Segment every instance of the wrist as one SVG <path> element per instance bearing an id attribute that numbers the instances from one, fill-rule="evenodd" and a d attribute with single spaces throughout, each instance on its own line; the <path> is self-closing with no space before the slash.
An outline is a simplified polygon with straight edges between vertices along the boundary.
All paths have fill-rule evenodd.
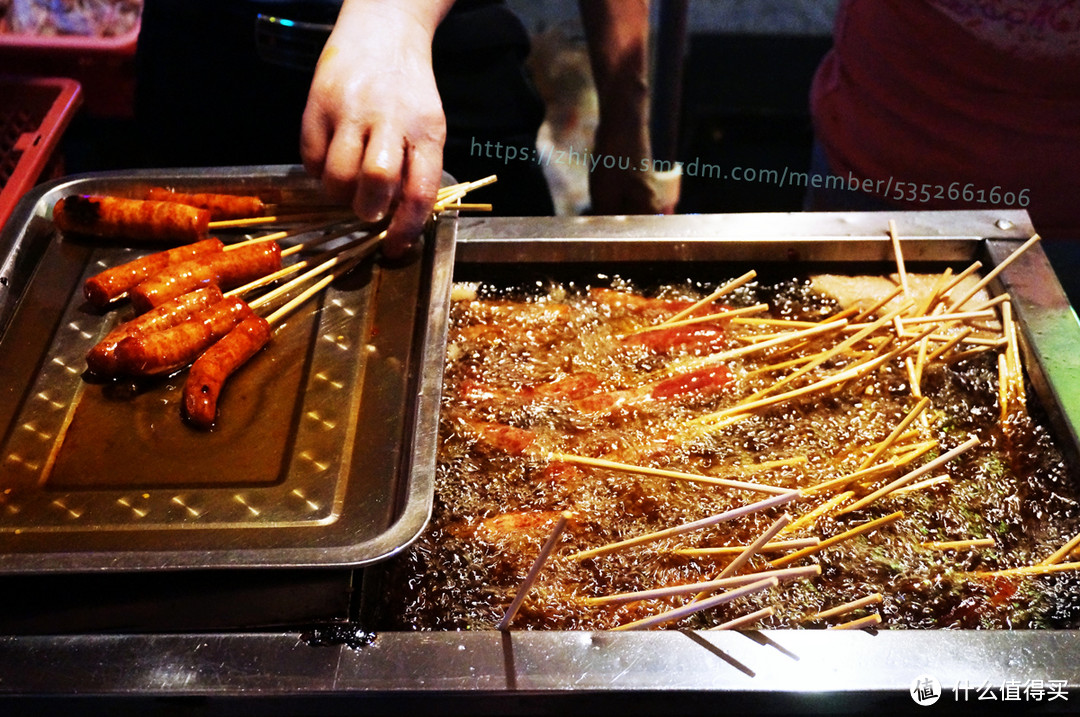
<path id="1" fill-rule="evenodd" d="M 414 37 L 423 37 L 430 44 L 436 29 L 452 6 L 455 0 L 344 0 L 335 27 L 341 26 L 365 33 L 368 37 L 381 36 L 397 37 L 401 34 Z"/>

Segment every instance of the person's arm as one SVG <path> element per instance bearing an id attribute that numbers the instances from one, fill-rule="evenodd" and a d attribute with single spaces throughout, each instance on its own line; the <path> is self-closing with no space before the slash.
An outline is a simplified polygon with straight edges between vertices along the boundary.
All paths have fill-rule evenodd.
<path id="1" fill-rule="evenodd" d="M 431 45 L 435 30 L 453 4 L 453 0 L 345 0 L 317 66 L 302 121 L 301 154 L 307 171 L 320 178 L 331 200 L 350 203 L 360 218 L 376 222 L 392 214 L 383 250 L 390 256 L 400 255 L 417 239 L 430 213 L 441 181 L 446 122 L 432 70 Z"/>
<path id="2" fill-rule="evenodd" d="M 598 214 L 649 213 L 659 211 L 659 201 L 651 182 L 651 151 L 649 139 L 649 0 L 578 0 L 588 45 L 590 61 L 599 102 L 599 118 L 593 154 L 614 157 L 615 168 L 606 170 L 599 168 L 590 174 L 590 190 L 593 212 Z"/>

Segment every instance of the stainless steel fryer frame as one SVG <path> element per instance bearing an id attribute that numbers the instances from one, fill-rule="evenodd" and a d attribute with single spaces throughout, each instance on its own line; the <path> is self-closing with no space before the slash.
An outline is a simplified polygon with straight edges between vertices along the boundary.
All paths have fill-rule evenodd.
<path id="1" fill-rule="evenodd" d="M 988 706 L 1047 712 L 1073 711 L 1080 696 L 1080 631 L 941 631 L 883 630 L 854 632 L 797 631 L 592 633 L 538 631 L 374 634 L 369 644 L 312 646 L 303 642 L 302 631 L 191 634 L 38 636 L 0 638 L 0 693 L 57 697 L 79 694 L 127 702 L 165 697 L 198 696 L 205 712 L 225 713 L 236 705 L 282 704 L 306 711 L 384 711 L 437 706 L 440 714 L 533 713 L 540 711 L 713 714 L 723 711 L 779 714 L 918 710 L 909 693 L 921 676 L 934 677 L 942 688 L 938 709 L 984 712 Z M 732 215 L 715 217 L 462 220 L 457 253 L 458 266 L 536 261 L 535 243 L 548 245 L 549 256 L 600 263 L 667 261 L 695 250 L 710 253 L 710 260 L 859 261 L 892 262 L 892 255 L 885 231 L 887 219 L 896 219 L 908 261 L 968 262 L 979 257 L 989 269 L 1034 232 L 1025 212 L 887 213 L 881 214 Z M 1010 291 L 1023 328 L 1029 372 L 1068 429 L 1077 425 L 1080 326 L 1041 250 L 1036 246 L 1000 276 L 1001 287 Z M 1006 687 L 1040 683 L 1054 689 L 1039 701 L 1001 702 Z M 55 668 L 46 674 L 35 667 L 47 656 Z M 999 697 L 993 704 L 980 699 L 989 689 Z"/>

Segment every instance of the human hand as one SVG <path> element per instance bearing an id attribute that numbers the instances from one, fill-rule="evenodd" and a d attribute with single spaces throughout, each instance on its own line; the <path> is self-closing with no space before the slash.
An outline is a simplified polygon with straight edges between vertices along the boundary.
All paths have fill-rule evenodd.
<path id="1" fill-rule="evenodd" d="M 434 30 L 452 1 L 411 3 L 377 0 L 346 0 L 320 58 L 303 115 L 300 151 L 307 171 L 320 178 L 330 200 L 350 204 L 360 218 L 373 223 L 391 216 L 383 246 L 385 255 L 400 256 L 416 241 L 430 216 L 442 176 L 442 154 L 447 125 L 432 70 L 431 45 Z"/>

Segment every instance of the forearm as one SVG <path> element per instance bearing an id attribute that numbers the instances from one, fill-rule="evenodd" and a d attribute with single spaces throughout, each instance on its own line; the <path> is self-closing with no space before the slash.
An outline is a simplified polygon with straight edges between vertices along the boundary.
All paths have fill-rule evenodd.
<path id="1" fill-rule="evenodd" d="M 649 132 L 649 59 L 650 13 L 649 0 L 578 0 L 589 48 L 590 62 L 598 95 L 599 119 L 593 150 L 597 154 L 629 159 L 634 168 L 652 157 Z M 610 214 L 672 212 L 677 201 L 679 179 L 650 171 L 614 170 L 589 172 L 591 206 L 595 213 Z"/>

